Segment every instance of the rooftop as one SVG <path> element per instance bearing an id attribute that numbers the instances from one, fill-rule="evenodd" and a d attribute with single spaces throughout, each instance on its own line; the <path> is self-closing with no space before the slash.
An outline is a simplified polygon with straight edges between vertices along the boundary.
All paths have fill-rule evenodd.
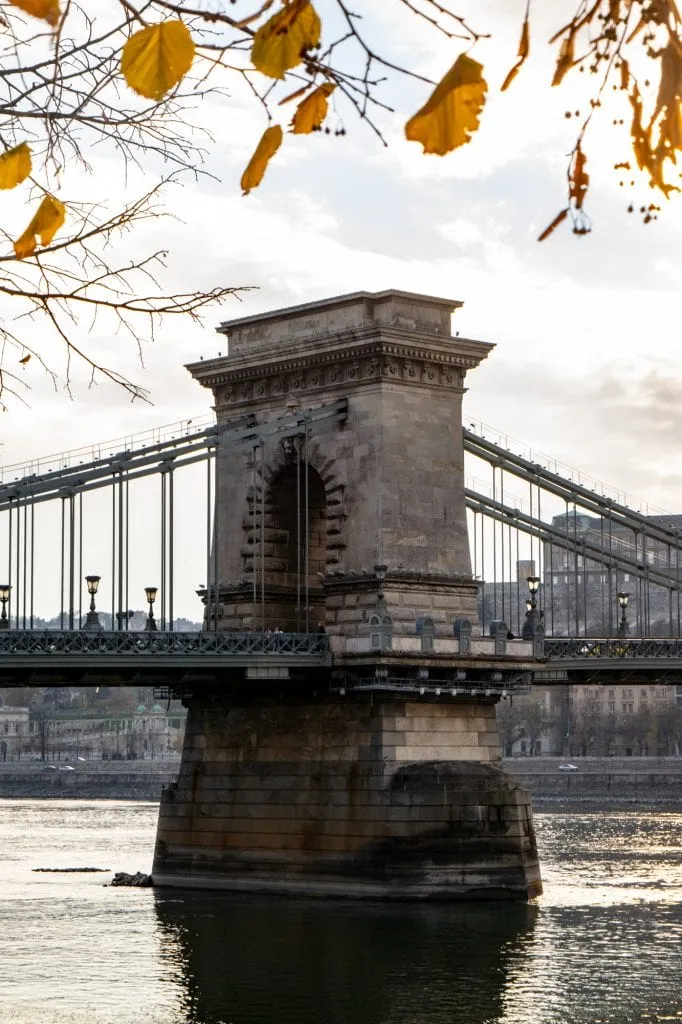
<path id="1" fill-rule="evenodd" d="M 463 305 L 462 301 L 458 300 L 398 290 L 389 289 L 376 292 L 360 291 L 315 301 L 277 309 L 221 322 L 218 333 L 228 333 L 233 328 L 275 320 L 283 320 L 332 310 L 345 306 L 364 304 L 384 303 L 393 299 L 413 305 L 438 307 L 450 313 Z"/>

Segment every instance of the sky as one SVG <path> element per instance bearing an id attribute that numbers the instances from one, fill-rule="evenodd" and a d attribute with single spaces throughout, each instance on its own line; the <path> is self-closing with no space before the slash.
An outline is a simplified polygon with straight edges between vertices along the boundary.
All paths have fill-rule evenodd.
<path id="1" fill-rule="evenodd" d="M 682 336 L 678 298 L 682 281 L 682 199 L 670 199 L 658 221 L 647 225 L 625 211 L 629 202 L 650 201 L 648 189 L 622 190 L 611 165 L 627 156 L 627 135 L 616 135 L 611 122 L 625 112 L 617 95 L 586 143 L 591 184 L 587 208 L 593 222 L 593 233 L 578 238 L 565 225 L 543 244 L 536 237 L 564 204 L 565 170 L 577 123 L 564 112 L 584 103 L 581 80 L 551 91 L 552 58 L 545 41 L 572 10 L 572 0 L 539 8 L 533 23 L 531 57 L 508 92 L 501 95 L 498 88 L 514 58 L 525 4 L 516 0 L 465 0 L 456 7 L 494 37 L 477 45 L 471 55 L 483 63 L 490 89 L 479 132 L 471 144 L 443 158 L 427 155 L 403 137 L 403 123 L 427 98 L 429 86 L 392 75 L 382 94 L 397 110 L 379 115 L 387 147 L 338 100 L 328 124 L 345 127 L 346 135 L 287 136 L 258 190 L 243 198 L 238 179 L 266 123 L 260 111 L 238 87 L 219 101 L 203 101 L 198 116 L 215 137 L 205 168 L 212 176 L 171 188 L 167 206 L 177 218 L 147 227 L 126 243 L 139 252 L 151 244 L 169 249 L 165 287 L 208 289 L 218 284 L 249 288 L 223 306 L 207 310 L 204 326 L 171 321 L 139 352 L 128 339 L 84 324 L 81 339 L 91 352 L 150 389 L 153 405 L 136 402 L 106 381 L 88 388 L 87 377 L 76 368 L 71 395 L 51 383 L 34 362 L 26 366 L 27 406 L 14 402 L 0 419 L 0 461 L 6 465 L 34 456 L 117 437 L 210 412 L 210 395 L 191 380 L 183 364 L 225 352 L 225 340 L 213 331 L 222 320 L 358 290 L 400 289 L 451 297 L 465 303 L 453 319 L 453 330 L 497 345 L 487 361 L 469 376 L 464 415 L 467 422 L 478 421 L 668 511 L 682 511 L 682 482 L 676 469 L 681 423 Z M 417 24 L 405 6 L 383 7 L 364 22 L 368 36 L 382 28 L 386 55 L 439 79 L 464 47 Z M 93 178 L 66 181 L 65 186 L 95 195 L 105 174 L 115 197 L 121 174 L 110 153 L 93 156 Z M 125 184 L 126 193 L 150 180 L 133 168 Z M 319 0 L 321 17 L 333 0 Z"/>

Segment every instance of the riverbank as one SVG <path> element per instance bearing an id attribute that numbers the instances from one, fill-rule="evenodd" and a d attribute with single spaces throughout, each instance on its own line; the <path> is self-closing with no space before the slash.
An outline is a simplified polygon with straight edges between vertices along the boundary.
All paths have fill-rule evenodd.
<path id="1" fill-rule="evenodd" d="M 553 805 L 574 804 L 612 804 L 659 805 L 674 808 L 682 805 L 682 757 L 577 758 L 570 761 L 560 758 L 506 758 L 502 766 L 532 793 L 534 806 L 538 809 L 551 809 Z M 561 770 L 560 765 L 573 764 L 577 770 Z"/>
<path id="2" fill-rule="evenodd" d="M 556 805 L 597 803 L 603 805 L 614 803 L 682 807 L 682 758 L 577 758 L 572 761 L 578 771 L 561 771 L 559 765 L 567 763 L 564 758 L 505 758 L 502 766 L 531 792 L 536 809 L 550 809 Z M 162 788 L 177 780 L 180 762 L 178 758 L 170 761 L 102 761 L 74 762 L 71 770 L 61 763 L 51 767 L 40 762 L 0 762 L 0 798 L 15 798 L 159 800 Z"/>
<path id="3" fill-rule="evenodd" d="M 61 763 L 51 767 L 40 762 L 22 762 L 0 763 L 0 799 L 17 798 L 141 800 L 159 801 L 163 787 L 177 780 L 180 763 L 179 758 L 172 761 L 105 761 L 75 762 L 71 770 Z"/>

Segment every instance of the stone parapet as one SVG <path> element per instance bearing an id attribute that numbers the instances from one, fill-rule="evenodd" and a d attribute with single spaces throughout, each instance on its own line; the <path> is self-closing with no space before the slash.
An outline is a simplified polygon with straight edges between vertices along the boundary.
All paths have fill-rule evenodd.
<path id="1" fill-rule="evenodd" d="M 461 640 L 451 637 L 444 637 L 436 635 L 433 639 L 432 653 L 436 655 L 448 656 L 459 665 L 463 665 L 461 658 L 481 658 L 488 661 L 497 659 L 495 640 L 488 638 L 476 638 L 464 649 Z M 376 650 L 368 629 L 363 636 L 349 637 L 341 634 L 335 635 L 330 631 L 330 649 L 334 655 L 368 653 Z M 505 654 L 512 658 L 525 659 L 528 669 L 535 667 L 532 641 L 520 640 L 509 640 L 505 646 Z M 393 635 L 391 650 L 397 653 L 416 655 L 423 652 L 422 641 L 420 635 L 400 636 Z"/>

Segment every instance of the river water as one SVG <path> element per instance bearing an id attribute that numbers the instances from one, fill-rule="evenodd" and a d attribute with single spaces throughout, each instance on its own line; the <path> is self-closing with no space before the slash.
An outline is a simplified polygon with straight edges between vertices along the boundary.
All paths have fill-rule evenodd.
<path id="1" fill-rule="evenodd" d="M 157 806 L 149 803 L 0 800 L 0 1011 L 3 1024 L 532 1024 L 624 1024 L 682 1020 L 682 813 L 608 810 L 603 812 L 535 815 L 546 891 L 534 905 L 504 903 L 408 905 L 265 899 L 106 886 L 111 874 L 35 872 L 35 868 L 91 867 L 150 872 Z"/>

